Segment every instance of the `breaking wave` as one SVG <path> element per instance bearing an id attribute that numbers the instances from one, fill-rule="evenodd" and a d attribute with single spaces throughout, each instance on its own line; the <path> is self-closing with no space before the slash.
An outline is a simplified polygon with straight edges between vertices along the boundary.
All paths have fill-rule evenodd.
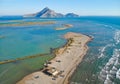
<path id="1" fill-rule="evenodd" d="M 112 56 L 106 64 L 102 69 L 100 72 L 99 79 L 103 80 L 104 82 L 104 84 L 112 84 L 115 83 L 111 80 L 115 78 L 116 78 L 120 79 L 120 68 L 116 66 L 120 66 L 120 60 L 119 62 L 120 56 L 120 49 L 114 49 L 113 55 Z"/>
<path id="2" fill-rule="evenodd" d="M 120 43 L 120 30 L 118 30 L 115 32 L 114 39 L 116 42 L 116 44 Z"/>
<path id="3" fill-rule="evenodd" d="M 104 27 L 107 27 L 113 29 L 115 28 L 113 26 L 104 24 Z"/>
<path id="4" fill-rule="evenodd" d="M 100 48 L 99 51 L 100 52 L 98 58 L 101 58 L 105 56 L 104 53 L 106 49 L 107 48 L 115 45 L 113 44 L 109 44 L 105 45 L 105 46 Z"/>

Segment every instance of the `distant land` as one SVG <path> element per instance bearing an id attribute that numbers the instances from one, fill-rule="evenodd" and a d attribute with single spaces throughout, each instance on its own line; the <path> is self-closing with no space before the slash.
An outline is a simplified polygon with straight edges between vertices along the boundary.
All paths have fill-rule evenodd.
<path id="1" fill-rule="evenodd" d="M 34 17 L 47 18 L 55 18 L 68 17 L 79 17 L 79 15 L 73 13 L 69 13 L 65 14 L 65 15 L 61 13 L 57 13 L 53 10 L 52 10 L 47 7 L 44 8 L 44 9 L 39 12 L 32 14 L 28 14 L 23 16 L 26 17 Z"/>

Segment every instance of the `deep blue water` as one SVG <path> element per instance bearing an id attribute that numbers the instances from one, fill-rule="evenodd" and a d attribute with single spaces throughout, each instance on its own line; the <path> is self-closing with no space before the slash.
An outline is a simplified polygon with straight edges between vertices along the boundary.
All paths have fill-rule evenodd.
<path id="1" fill-rule="evenodd" d="M 78 18 L 75 18 L 75 19 L 81 19 L 81 20 L 92 20 L 93 21 L 101 22 L 101 23 L 107 23 L 107 24 L 116 24 L 116 25 L 120 25 L 120 16 L 82 16 Z M 35 19 L 35 18 L 29 18 L 29 17 L 28 18 L 25 18 L 21 16 L 2 16 L 0 17 L 0 21 L 4 21 L 4 20 L 7 21 L 7 20 L 22 20 L 22 19 Z M 59 20 L 63 20 L 63 19 L 65 20 L 66 19 L 67 20 L 68 18 L 57 18 L 57 19 L 59 19 Z M 69 20 L 74 18 L 69 18 Z M 47 18 L 47 19 L 51 19 L 51 18 Z M 52 18 L 52 19 L 56 19 L 56 18 Z M 39 18 L 36 18 L 36 19 L 39 19 Z M 43 18 L 44 20 L 45 18 Z"/>

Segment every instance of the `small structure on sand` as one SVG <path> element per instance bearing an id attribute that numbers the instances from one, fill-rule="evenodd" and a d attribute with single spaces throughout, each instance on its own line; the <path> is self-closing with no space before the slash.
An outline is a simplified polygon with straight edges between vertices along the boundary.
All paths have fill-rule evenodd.
<path id="1" fill-rule="evenodd" d="M 42 71 L 46 74 L 50 76 L 55 76 L 53 77 L 57 76 L 59 76 L 57 75 L 61 72 L 60 71 L 53 67 L 48 67 L 46 68 Z"/>

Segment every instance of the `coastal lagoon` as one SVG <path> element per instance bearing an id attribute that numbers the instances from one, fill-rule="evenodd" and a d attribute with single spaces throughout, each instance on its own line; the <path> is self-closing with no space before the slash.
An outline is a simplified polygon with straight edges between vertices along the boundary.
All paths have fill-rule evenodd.
<path id="1" fill-rule="evenodd" d="M 67 41 L 63 38 L 64 37 L 62 36 L 68 32 L 73 32 L 80 33 L 94 37 L 94 38 L 89 44 L 88 42 L 89 49 L 87 53 L 82 62 L 83 63 L 80 63 L 78 67 L 72 76 L 70 80 L 72 84 L 80 83 L 85 84 L 108 84 L 106 83 L 113 84 L 111 83 L 119 84 L 120 82 L 119 71 L 120 73 L 120 17 L 90 17 L 68 18 L 54 18 L 50 19 L 30 18 L 17 17 L 0 17 L 0 36 L 5 38 L 0 38 L 0 61 L 9 60 L 13 60 L 15 59 L 38 54 L 43 54 L 47 53 L 49 55 L 46 55 L 29 59 L 21 60 L 15 62 L 3 64 L 0 65 L 0 84 L 14 84 L 21 79 L 26 75 L 39 70 L 43 67 L 44 62 L 53 58 L 54 56 L 50 51 L 51 48 L 55 49 L 61 47 L 66 44 Z M 23 24 L 33 22 L 47 22 L 45 21 L 49 21 L 56 22 L 53 24 L 36 24 L 28 25 L 30 24 L 22 25 Z M 72 27 L 67 29 L 61 30 L 54 30 L 57 28 L 62 27 L 60 26 L 64 24 L 69 24 L 73 25 Z M 12 25 L 14 24 L 22 24 L 20 25 Z"/>

